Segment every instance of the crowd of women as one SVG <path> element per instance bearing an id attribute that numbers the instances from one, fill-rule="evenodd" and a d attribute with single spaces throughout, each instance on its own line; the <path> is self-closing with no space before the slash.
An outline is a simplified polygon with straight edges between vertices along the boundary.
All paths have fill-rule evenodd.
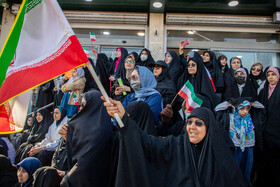
<path id="1" fill-rule="evenodd" d="M 249 70 L 244 67 L 240 58 L 236 57 L 228 58 L 222 55 L 217 58 L 213 51 L 206 51 L 202 54 L 192 51 L 185 55 L 183 51 L 183 41 L 179 48 L 179 55 L 174 51 L 166 52 L 164 60 L 155 61 L 150 51 L 145 48 L 138 54 L 134 52 L 129 54 L 125 48 L 117 48 L 115 60 L 111 60 L 105 54 L 93 52 L 97 57 L 96 63 L 89 59 L 109 97 L 111 102 L 106 101 L 100 92 L 87 66 L 76 68 L 53 80 L 40 86 L 38 90 L 37 109 L 32 114 L 27 116 L 23 131 L 10 137 L 1 136 L 0 147 L 0 186 L 118 186 L 122 187 L 147 186 L 166 186 L 170 187 L 181 186 L 213 186 L 218 187 L 239 186 L 280 186 L 280 149 L 280 100 L 279 69 L 275 67 L 265 67 L 260 63 L 255 63 Z M 188 81 L 192 86 L 195 97 L 186 101 L 177 94 Z M 199 99 L 203 101 L 201 105 L 191 109 L 189 101 Z M 122 124 L 118 124 L 114 117 L 115 112 L 120 116 Z M 50 102 L 54 102 L 53 107 L 45 108 Z"/>

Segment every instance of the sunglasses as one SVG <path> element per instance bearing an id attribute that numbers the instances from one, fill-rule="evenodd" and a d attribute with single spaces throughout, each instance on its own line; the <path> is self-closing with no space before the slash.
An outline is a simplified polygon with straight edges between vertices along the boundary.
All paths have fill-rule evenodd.
<path id="1" fill-rule="evenodd" d="M 189 63 L 188 62 L 187 67 L 196 67 L 196 64 L 194 63 Z"/>
<path id="2" fill-rule="evenodd" d="M 187 125 L 192 125 L 194 123 L 196 126 L 200 127 L 205 123 L 203 121 L 199 120 L 197 120 L 187 119 L 187 123 L 186 121 Z"/>
<path id="3" fill-rule="evenodd" d="M 127 63 L 131 63 L 131 64 L 135 62 L 131 60 L 127 60 L 127 61 L 124 62 Z"/>
<path id="4" fill-rule="evenodd" d="M 252 67 L 251 70 L 259 72 L 261 71 L 261 69 L 256 67 Z"/>

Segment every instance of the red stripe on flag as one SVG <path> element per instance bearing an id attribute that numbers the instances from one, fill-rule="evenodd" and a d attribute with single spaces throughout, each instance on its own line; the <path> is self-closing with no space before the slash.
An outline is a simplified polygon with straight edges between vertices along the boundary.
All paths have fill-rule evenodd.
<path id="1" fill-rule="evenodd" d="M 14 73 L 6 78 L 2 85 L 0 89 L 0 105 L 6 101 L 26 91 L 52 79 L 82 64 L 87 62 L 88 60 L 76 36 L 72 35 L 65 43 L 71 41 L 71 44 L 65 49 L 63 53 L 58 56 L 56 55 L 50 56 L 51 61 L 47 63 L 40 66 L 22 70 Z M 38 63 L 42 63 L 43 61 Z"/>
<path id="2" fill-rule="evenodd" d="M 189 105 L 188 98 L 189 98 L 187 94 L 181 90 L 180 90 L 178 94 L 183 98 L 185 99 L 186 103 L 186 108 L 188 111 L 192 111 L 194 108 Z"/>
<path id="3" fill-rule="evenodd" d="M 8 132 L 15 131 L 15 126 L 13 125 L 14 123 L 13 118 L 11 112 L 12 112 L 10 107 L 9 103 L 6 103 L 0 106 L 0 133 L 4 132 Z"/>

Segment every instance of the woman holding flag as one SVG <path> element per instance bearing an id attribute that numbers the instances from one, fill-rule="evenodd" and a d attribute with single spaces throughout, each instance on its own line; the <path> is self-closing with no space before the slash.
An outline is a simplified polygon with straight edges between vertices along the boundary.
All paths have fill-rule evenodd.
<path id="1" fill-rule="evenodd" d="M 221 129 L 216 123 L 215 117 L 209 109 L 202 107 L 194 109 L 187 118 L 185 128 L 187 132 L 177 137 L 171 136 L 164 138 L 150 136 L 143 132 L 127 114 L 121 102 L 110 99 L 110 103 L 105 101 L 104 105 L 109 115 L 114 116 L 114 112 L 118 114 L 124 124 L 124 128 L 119 128 L 120 134 L 120 144 L 118 165 L 115 186 L 229 186 L 247 186 L 246 182 L 222 134 Z M 106 98 L 100 97 L 104 100 Z"/>
<path id="2" fill-rule="evenodd" d="M 210 110 L 214 109 L 217 104 L 218 104 L 218 100 L 206 71 L 203 64 L 203 59 L 200 57 L 194 57 L 189 59 L 187 66 L 187 71 L 185 71 L 179 79 L 177 85 L 177 90 L 179 90 L 184 86 L 187 81 L 189 81 L 193 88 L 195 94 L 200 94 L 203 98 L 203 102 L 205 107 L 209 108 Z M 182 103 L 182 99 L 181 102 L 179 103 Z"/>

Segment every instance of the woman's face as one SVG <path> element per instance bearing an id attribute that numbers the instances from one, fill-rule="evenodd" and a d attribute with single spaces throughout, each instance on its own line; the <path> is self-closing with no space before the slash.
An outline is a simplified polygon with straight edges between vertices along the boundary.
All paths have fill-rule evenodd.
<path id="1" fill-rule="evenodd" d="M 36 114 L 36 119 L 38 123 L 41 123 L 43 121 L 43 117 L 38 111 Z"/>
<path id="2" fill-rule="evenodd" d="M 134 70 L 133 71 L 130 76 L 129 79 L 129 80 L 133 80 L 136 81 L 136 80 L 140 83 L 141 83 L 140 76 L 137 70 L 136 69 Z"/>
<path id="3" fill-rule="evenodd" d="M 256 76 L 260 75 L 262 68 L 260 65 L 254 65 L 256 66 L 252 66 L 251 71 L 254 76 Z"/>
<path id="4" fill-rule="evenodd" d="M 154 77 L 158 77 L 162 72 L 162 67 L 159 65 L 155 65 L 153 69 L 153 74 L 156 76 Z"/>
<path id="5" fill-rule="evenodd" d="M 30 126 L 31 126 L 33 121 L 33 117 L 28 117 L 27 121 L 27 125 Z"/>
<path id="6" fill-rule="evenodd" d="M 54 121 L 59 121 L 61 118 L 61 113 L 59 109 L 57 108 L 55 108 L 53 114 Z"/>
<path id="7" fill-rule="evenodd" d="M 270 71 L 267 73 L 267 79 L 270 85 L 274 85 L 278 82 L 278 78 L 276 74 L 274 72 Z"/>
<path id="8" fill-rule="evenodd" d="M 188 63 L 187 68 L 188 66 L 188 71 L 190 75 L 195 75 L 197 72 L 197 65 L 194 61 L 190 60 Z"/>
<path id="9" fill-rule="evenodd" d="M 116 56 L 117 58 L 121 56 L 121 51 L 122 50 L 118 49 L 116 51 Z"/>
<path id="10" fill-rule="evenodd" d="M 73 69 L 72 72 L 72 77 L 74 78 L 78 76 L 78 73 L 76 69 Z"/>
<path id="11" fill-rule="evenodd" d="M 168 65 L 171 61 L 172 57 L 167 53 L 165 56 L 165 61 Z"/>
<path id="12" fill-rule="evenodd" d="M 228 59 L 224 58 L 220 60 L 222 66 L 225 66 L 227 64 L 227 60 Z"/>
<path id="13" fill-rule="evenodd" d="M 205 123 L 199 118 L 195 117 L 189 117 L 191 118 L 187 119 L 187 126 L 186 126 L 190 142 L 193 144 L 197 144 L 202 141 L 205 136 L 207 131 Z"/>
<path id="14" fill-rule="evenodd" d="M 134 69 L 135 65 L 135 64 L 132 58 L 127 58 L 125 61 L 125 68 L 126 70 L 130 70 Z"/>
<path id="15" fill-rule="evenodd" d="M 232 60 L 231 64 L 232 68 L 234 71 L 241 67 L 241 63 L 239 59 L 236 58 Z"/>
<path id="16" fill-rule="evenodd" d="M 203 58 L 203 62 L 205 63 L 210 61 L 210 57 L 209 53 L 205 52 L 207 53 L 204 53 Z"/>
<path id="17" fill-rule="evenodd" d="M 29 177 L 28 173 L 21 167 L 19 167 L 19 169 L 17 171 L 18 182 L 21 184 L 25 183 L 28 179 Z"/>

